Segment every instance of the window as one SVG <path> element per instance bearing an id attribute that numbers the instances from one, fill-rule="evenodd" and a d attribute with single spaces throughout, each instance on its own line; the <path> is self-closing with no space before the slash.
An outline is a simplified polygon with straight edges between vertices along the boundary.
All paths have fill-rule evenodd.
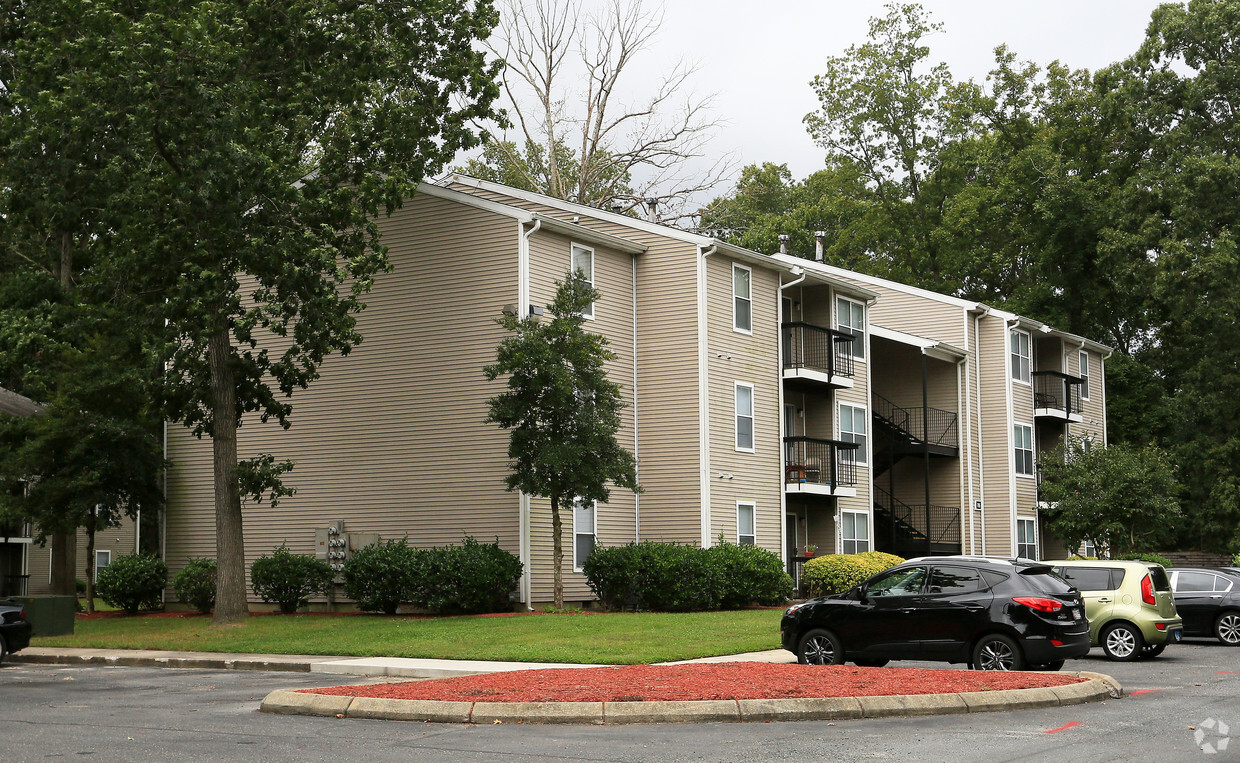
<path id="1" fill-rule="evenodd" d="M 853 335 L 856 339 L 852 342 L 851 355 L 856 358 L 865 359 L 865 307 L 863 303 L 851 300 L 837 295 L 836 303 L 837 321 L 837 329 L 844 333 Z"/>
<path id="2" fill-rule="evenodd" d="M 111 559 L 111 550 L 96 550 L 95 555 L 95 578 L 98 579 L 98 573 L 108 566 L 109 566 Z"/>
<path id="3" fill-rule="evenodd" d="M 920 593 L 926 576 L 924 568 L 916 567 L 896 570 L 886 574 L 871 583 L 866 590 L 869 595 L 876 596 L 905 595 L 914 595 Z"/>
<path id="4" fill-rule="evenodd" d="M 1090 400 L 1090 378 L 1089 353 L 1082 350 L 1079 354 L 1079 375 L 1082 379 L 1081 392 L 1081 400 Z"/>
<path id="5" fill-rule="evenodd" d="M 1207 573 L 1188 572 L 1180 571 L 1177 576 L 1175 588 L 1175 592 L 1213 592 L 1215 589 L 1215 576 Z"/>
<path id="6" fill-rule="evenodd" d="M 745 333 L 752 333 L 752 316 L 751 269 L 738 264 L 733 264 L 732 274 L 734 305 L 734 331 Z"/>
<path id="7" fill-rule="evenodd" d="M 1030 559 L 1037 559 L 1036 528 L 1036 521 L 1031 518 L 1017 518 L 1017 556 Z"/>
<path id="8" fill-rule="evenodd" d="M 580 273 L 590 285 L 594 287 L 594 252 L 591 248 L 576 244 L 571 245 L 571 268 L 574 273 Z M 583 317 L 594 319 L 594 306 L 592 302 L 582 313 Z"/>
<path id="9" fill-rule="evenodd" d="M 858 464 L 863 465 L 867 464 L 867 412 L 864 407 L 840 403 L 840 439 L 846 442 L 858 443 L 858 449 L 851 451 L 843 451 L 845 454 L 844 458 L 852 458 Z"/>
<path id="10" fill-rule="evenodd" d="M 841 552 L 847 554 L 868 552 L 870 548 L 868 526 L 868 516 L 865 512 L 849 511 L 841 511 Z"/>
<path id="11" fill-rule="evenodd" d="M 735 385 L 735 450 L 753 452 L 755 448 L 754 437 L 754 414 L 753 385 L 737 381 Z"/>
<path id="12" fill-rule="evenodd" d="M 577 498 L 573 505 L 573 526 L 574 536 L 573 559 L 573 568 L 576 573 L 582 571 L 584 563 L 594 549 L 596 540 L 596 504 L 592 502 L 584 502 Z"/>
<path id="13" fill-rule="evenodd" d="M 1016 475 L 1034 477 L 1033 427 L 1025 424 L 1015 424 L 1013 430 L 1015 467 Z"/>
<path id="14" fill-rule="evenodd" d="M 1118 589 L 1122 582 L 1124 576 L 1122 570 L 1110 568 L 1094 567 L 1064 567 L 1054 569 L 1058 575 L 1080 591 L 1112 591 Z"/>
<path id="15" fill-rule="evenodd" d="M 755 527 L 755 504 L 737 502 L 737 545 L 748 546 L 756 545 Z"/>
<path id="16" fill-rule="evenodd" d="M 965 567 L 945 566 L 932 568 L 927 594 L 959 594 L 978 590 L 983 587 L 978 570 Z"/>
<path id="17" fill-rule="evenodd" d="M 1011 330 L 1011 375 L 1014 380 L 1027 384 L 1031 383 L 1032 358 L 1031 353 L 1031 339 L 1029 333 L 1019 330 Z"/>
<path id="18" fill-rule="evenodd" d="M 1081 555 L 1087 558 L 1097 558 L 1097 550 L 1093 541 L 1088 539 L 1083 541 Z"/>

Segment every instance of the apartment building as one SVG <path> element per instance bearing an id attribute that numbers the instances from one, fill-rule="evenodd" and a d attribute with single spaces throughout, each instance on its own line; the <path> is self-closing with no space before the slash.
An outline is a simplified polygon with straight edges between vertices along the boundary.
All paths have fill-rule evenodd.
<path id="1" fill-rule="evenodd" d="M 1111 348 L 1022 316 L 980 304 L 778 253 L 773 259 L 868 288 L 877 294 L 869 313 L 870 394 L 872 513 L 875 548 L 903 555 L 962 553 L 1038 558 L 1063 555 L 1062 545 L 1043 531 L 1039 517 L 1037 462 L 1069 438 L 1106 446 L 1105 363 Z"/>
<path id="2" fill-rule="evenodd" d="M 1079 359 L 1053 361 L 1052 341 L 1066 348 L 1076 340 L 1018 317 L 786 255 L 765 255 L 677 229 L 459 175 L 421 189 L 381 226 L 394 271 L 378 277 L 358 325 L 364 340 L 347 358 L 329 357 L 318 380 L 294 397 L 291 430 L 247 420 L 238 433 L 241 458 L 269 452 L 297 463 L 285 481 L 299 492 L 275 506 L 244 506 L 247 565 L 280 545 L 338 563 L 359 543 L 404 536 L 419 547 L 457 543 L 467 534 L 518 554 L 526 570 L 515 599 L 528 606 L 552 600 L 551 517 L 546 499 L 505 491 L 507 433 L 485 423 L 487 400 L 501 390 L 481 373 L 506 333 L 495 321 L 502 313 L 539 314 L 568 269 L 580 269 L 601 293 L 586 319 L 617 353 L 607 370 L 626 398 L 620 442 L 637 456 L 642 495 L 615 489 L 606 505 L 574 505 L 565 520 L 565 599 L 592 599 L 580 569 L 591 548 L 643 540 L 711 545 L 720 540 L 757 545 L 781 555 L 794 575 L 812 545 L 821 553 L 885 549 L 1011 553 L 1025 518 L 1036 519 L 1036 481 L 1016 473 L 1015 440 L 1031 452 L 1102 415 L 1102 346 L 1080 340 L 1095 372 L 1089 409 L 1065 411 L 1062 420 L 1033 407 L 1036 374 L 1051 371 L 1076 379 Z M 215 554 L 210 444 L 170 425 L 168 491 L 163 546 L 173 574 L 190 558 Z M 1014 332 L 1026 335 L 1027 380 L 1004 377 Z"/>

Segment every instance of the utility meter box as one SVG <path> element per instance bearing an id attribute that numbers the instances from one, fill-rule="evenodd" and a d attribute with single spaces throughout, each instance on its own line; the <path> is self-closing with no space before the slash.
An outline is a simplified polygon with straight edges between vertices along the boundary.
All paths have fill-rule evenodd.
<path id="1" fill-rule="evenodd" d="M 12 596 L 11 601 L 21 604 L 25 610 L 27 619 L 31 624 L 33 636 L 47 636 L 70 635 L 74 634 L 75 617 L 77 605 L 76 597 L 67 595 Z"/>

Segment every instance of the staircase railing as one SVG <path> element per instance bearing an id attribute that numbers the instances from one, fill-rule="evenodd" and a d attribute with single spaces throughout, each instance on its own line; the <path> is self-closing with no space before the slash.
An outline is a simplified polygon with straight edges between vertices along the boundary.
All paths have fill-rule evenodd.
<path id="1" fill-rule="evenodd" d="M 958 416 L 955 412 L 929 407 L 906 408 L 898 406 L 879 395 L 872 393 L 873 414 L 897 430 L 912 443 L 935 445 L 955 448 L 959 447 L 958 428 Z"/>

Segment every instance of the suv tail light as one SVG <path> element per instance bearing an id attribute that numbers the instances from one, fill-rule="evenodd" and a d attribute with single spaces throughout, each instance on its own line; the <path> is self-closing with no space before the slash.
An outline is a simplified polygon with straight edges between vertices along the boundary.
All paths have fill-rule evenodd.
<path id="1" fill-rule="evenodd" d="M 1145 574 L 1141 582 L 1142 601 L 1149 605 L 1155 605 L 1156 603 L 1152 578 L 1149 574 Z"/>
<path id="2" fill-rule="evenodd" d="M 1063 607 L 1063 603 L 1055 599 L 1043 597 L 1025 597 L 1013 597 L 1013 601 L 1028 607 L 1038 612 L 1053 613 L 1059 612 Z"/>

